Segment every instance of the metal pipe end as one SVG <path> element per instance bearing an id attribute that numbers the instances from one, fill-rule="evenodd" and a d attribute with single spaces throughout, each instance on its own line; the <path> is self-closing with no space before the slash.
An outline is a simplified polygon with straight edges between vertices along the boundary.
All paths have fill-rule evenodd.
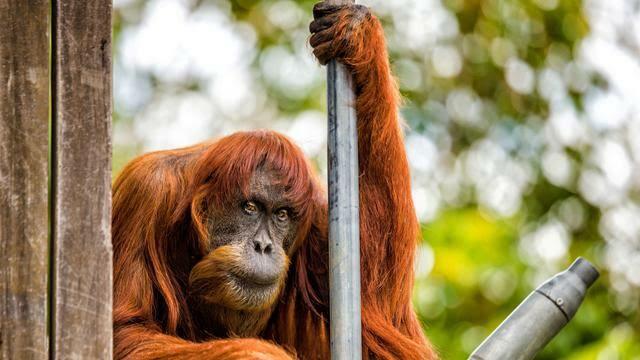
<path id="1" fill-rule="evenodd" d="M 588 289 L 598 278 L 600 274 L 596 267 L 587 260 L 579 256 L 572 264 L 567 270 L 575 274 L 583 281 Z"/>

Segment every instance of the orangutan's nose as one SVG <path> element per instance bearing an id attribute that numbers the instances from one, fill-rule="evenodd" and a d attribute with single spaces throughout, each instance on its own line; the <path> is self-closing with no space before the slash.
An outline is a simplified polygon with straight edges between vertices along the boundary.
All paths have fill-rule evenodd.
<path id="1" fill-rule="evenodd" d="M 258 235 L 253 241 L 253 247 L 255 251 L 259 254 L 270 255 L 273 249 L 273 244 L 269 236 L 266 231 L 261 231 Z"/>

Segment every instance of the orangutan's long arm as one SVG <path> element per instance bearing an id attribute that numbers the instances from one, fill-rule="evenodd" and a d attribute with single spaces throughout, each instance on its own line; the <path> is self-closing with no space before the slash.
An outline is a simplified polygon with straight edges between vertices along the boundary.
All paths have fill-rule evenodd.
<path id="1" fill-rule="evenodd" d="M 412 307 L 411 298 L 414 276 L 413 265 L 419 229 L 411 196 L 409 168 L 404 148 L 403 136 L 398 113 L 399 93 L 397 85 L 391 73 L 383 30 L 379 21 L 365 7 L 357 5 L 337 8 L 320 2 L 314 9 L 315 20 L 309 28 L 314 34 L 310 40 L 315 54 L 323 64 L 333 57 L 346 64 L 353 74 L 355 83 L 359 155 L 362 311 L 364 356 L 376 358 L 429 359 L 436 357 L 426 340 Z"/>

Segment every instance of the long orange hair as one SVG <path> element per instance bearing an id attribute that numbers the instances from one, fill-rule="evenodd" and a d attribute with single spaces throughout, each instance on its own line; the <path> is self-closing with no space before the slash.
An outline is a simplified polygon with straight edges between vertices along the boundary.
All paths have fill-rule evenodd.
<path id="1" fill-rule="evenodd" d="M 207 250 L 207 210 L 212 206 L 224 206 L 238 189 L 247 190 L 251 174 L 262 166 L 267 166 L 281 174 L 281 180 L 300 220 L 298 235 L 291 250 L 292 254 L 308 236 L 312 219 L 327 200 L 302 151 L 286 136 L 270 131 L 253 131 L 236 133 L 213 142 L 181 149 L 149 153 L 131 162 L 122 172 L 114 184 L 113 208 L 114 286 L 114 322 L 116 327 L 136 319 L 150 321 L 160 320 L 162 332 L 193 339 L 194 333 L 185 297 L 185 285 L 191 263 L 185 263 L 181 256 L 203 256 Z M 302 287 L 312 290 L 301 276 Z M 309 299 L 318 297 L 309 293 Z"/>

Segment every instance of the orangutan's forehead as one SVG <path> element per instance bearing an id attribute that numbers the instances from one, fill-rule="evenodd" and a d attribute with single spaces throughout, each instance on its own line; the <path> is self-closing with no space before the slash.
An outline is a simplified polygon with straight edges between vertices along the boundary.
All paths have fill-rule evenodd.
<path id="1" fill-rule="evenodd" d="M 250 196 L 265 201 L 275 202 L 284 200 L 286 192 L 286 185 L 281 174 L 274 170 L 259 168 L 252 175 L 249 184 L 248 192 Z"/>

